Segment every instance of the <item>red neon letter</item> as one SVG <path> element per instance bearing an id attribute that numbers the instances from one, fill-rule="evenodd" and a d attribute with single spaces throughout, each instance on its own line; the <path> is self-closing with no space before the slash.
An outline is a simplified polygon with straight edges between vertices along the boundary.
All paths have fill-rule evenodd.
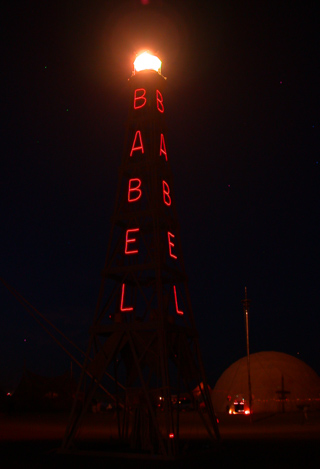
<path id="1" fill-rule="evenodd" d="M 140 89 L 136 89 L 134 92 L 134 109 L 138 109 L 143 107 L 146 103 L 147 99 L 145 98 L 146 92 L 146 90 L 142 88 Z M 142 100 L 142 104 L 138 105 L 137 102 L 138 101 L 139 101 Z M 138 96 L 137 97 L 137 92 L 141 92 L 143 93 Z"/>
<path id="2" fill-rule="evenodd" d="M 159 112 L 164 113 L 164 112 L 163 98 L 161 92 L 158 90 L 156 90 L 157 110 L 158 108 Z"/>
<path id="3" fill-rule="evenodd" d="M 138 130 L 135 135 L 131 151 L 130 156 L 131 157 L 134 151 L 141 150 L 142 150 L 142 153 L 144 153 L 143 143 L 142 142 L 141 132 Z M 135 146 L 136 142 L 138 136 L 139 137 L 140 145 L 141 146 Z"/>
<path id="4" fill-rule="evenodd" d="M 173 238 L 175 237 L 172 233 L 168 232 L 168 236 L 169 252 L 170 256 L 176 259 L 177 259 L 177 256 L 172 253 L 171 248 L 172 247 L 174 247 L 174 243 L 172 242 L 170 238 L 172 237 Z"/>
<path id="5" fill-rule="evenodd" d="M 134 202 L 140 199 L 142 192 L 140 188 L 141 186 L 141 180 L 137 178 L 135 178 L 129 180 L 128 195 L 128 202 Z M 136 192 L 137 193 L 136 197 L 132 197 L 132 192 Z M 134 187 L 132 187 L 132 183 L 137 181 L 137 185 Z"/>
<path id="6" fill-rule="evenodd" d="M 177 297 L 176 288 L 174 284 L 173 287 L 175 300 L 176 310 L 177 314 L 182 315 L 184 314 L 183 311 L 179 310 L 178 305 Z"/>
<path id="7" fill-rule="evenodd" d="M 164 136 L 161 132 L 160 141 L 160 151 L 159 155 L 164 154 L 165 156 L 166 162 L 167 160 L 167 155 L 165 141 Z"/>
<path id="8" fill-rule="evenodd" d="M 126 307 L 126 309 L 123 305 L 124 301 L 125 285 L 124 283 L 122 286 L 121 302 L 120 306 L 120 310 L 123 312 L 128 311 L 132 311 L 133 309 L 133 307 Z"/>
<path id="9" fill-rule="evenodd" d="M 163 200 L 166 205 L 169 206 L 171 205 L 171 198 L 169 194 L 170 192 L 169 186 L 163 179 Z"/>
<path id="10" fill-rule="evenodd" d="M 138 250 L 136 250 L 128 251 L 128 244 L 136 242 L 136 238 L 133 238 L 129 239 L 128 234 L 132 232 L 138 232 L 139 230 L 139 228 L 135 228 L 137 229 L 128 229 L 126 233 L 125 253 L 126 254 L 133 254 L 138 253 Z"/>

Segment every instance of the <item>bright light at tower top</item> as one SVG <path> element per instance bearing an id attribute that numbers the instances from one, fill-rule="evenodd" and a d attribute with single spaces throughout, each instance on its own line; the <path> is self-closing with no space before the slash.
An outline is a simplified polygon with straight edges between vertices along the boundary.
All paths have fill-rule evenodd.
<path id="1" fill-rule="evenodd" d="M 160 59 L 154 55 L 151 54 L 147 52 L 144 52 L 137 56 L 134 62 L 134 71 L 137 72 L 144 70 L 153 70 L 159 73 L 161 73 L 161 67 L 162 63 Z"/>

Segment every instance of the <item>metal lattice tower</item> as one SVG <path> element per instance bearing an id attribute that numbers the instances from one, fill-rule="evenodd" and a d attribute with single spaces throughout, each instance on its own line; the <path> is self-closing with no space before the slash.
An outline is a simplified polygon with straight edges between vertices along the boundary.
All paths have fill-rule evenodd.
<path id="1" fill-rule="evenodd" d="M 123 157 L 120 168 L 114 212 L 102 281 L 86 357 L 78 389 L 79 394 L 88 374 L 91 378 L 86 391 L 83 409 L 78 413 L 74 405 L 63 444 L 63 450 L 71 449 L 83 420 L 98 387 L 104 387 L 117 403 L 118 415 L 118 435 L 120 440 L 131 445 L 132 450 L 173 457 L 179 454 L 180 404 L 182 398 L 188 396 L 192 406 L 199 412 L 209 438 L 216 439 L 219 435 L 199 349 L 198 337 L 194 322 L 180 240 L 180 232 L 177 215 L 170 164 L 171 155 L 167 145 L 164 92 L 166 81 L 159 70 L 134 71 L 129 81 L 130 93 L 130 106 Z M 193 392 L 197 387 L 202 405 L 197 401 Z"/>

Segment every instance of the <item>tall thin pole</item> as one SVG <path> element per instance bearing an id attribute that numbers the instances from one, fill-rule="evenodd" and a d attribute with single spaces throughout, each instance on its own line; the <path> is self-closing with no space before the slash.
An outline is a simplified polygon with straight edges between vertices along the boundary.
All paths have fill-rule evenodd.
<path id="1" fill-rule="evenodd" d="M 252 413 L 252 395 L 251 386 L 250 365 L 250 359 L 249 338 L 249 310 L 251 299 L 250 301 L 247 297 L 247 287 L 245 287 L 245 298 L 246 299 L 242 300 L 244 314 L 245 316 L 246 338 L 247 361 L 248 385 L 249 403 L 250 417 Z"/>

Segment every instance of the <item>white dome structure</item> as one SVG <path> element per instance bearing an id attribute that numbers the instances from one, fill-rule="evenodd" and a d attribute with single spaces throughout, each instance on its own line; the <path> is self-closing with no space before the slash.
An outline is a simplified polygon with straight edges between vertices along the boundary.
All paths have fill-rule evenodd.
<path id="1" fill-rule="evenodd" d="M 284 353 L 272 351 L 268 352 L 261 352 L 250 355 L 250 368 L 252 399 L 252 409 L 253 413 L 264 412 L 296 411 L 304 407 L 311 410 L 320 409 L 320 378 L 314 370 L 302 361 Z M 212 392 L 213 405 L 216 412 L 243 413 L 249 413 L 248 375 L 247 366 L 247 357 L 243 357 L 234 363 L 221 375 Z"/>

